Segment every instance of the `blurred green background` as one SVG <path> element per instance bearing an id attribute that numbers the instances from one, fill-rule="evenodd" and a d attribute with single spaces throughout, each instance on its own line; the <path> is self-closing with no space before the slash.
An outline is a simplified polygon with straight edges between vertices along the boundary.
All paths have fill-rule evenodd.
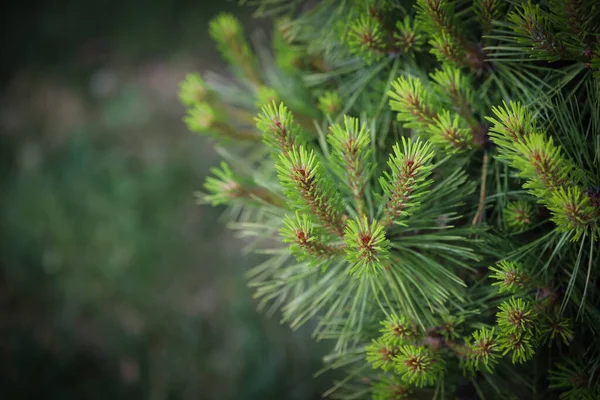
<path id="1" fill-rule="evenodd" d="M 296 333 L 279 324 L 277 313 L 270 318 L 258 312 L 244 281 L 244 271 L 259 260 L 241 253 L 242 242 L 232 237 L 219 217 L 221 210 L 195 204 L 193 192 L 200 188 L 209 168 L 219 162 L 209 141 L 187 132 L 181 121 L 183 110 L 177 99 L 177 83 L 189 71 L 224 70 L 207 32 L 208 20 L 221 11 L 235 12 L 251 27 L 250 11 L 230 2 L 207 0 L 61 0 L 12 2 L 0 16 L 3 29 L 0 108 L 0 399 L 317 399 L 331 381 L 329 376 L 314 379 L 324 348 L 311 342 L 309 327 Z"/>

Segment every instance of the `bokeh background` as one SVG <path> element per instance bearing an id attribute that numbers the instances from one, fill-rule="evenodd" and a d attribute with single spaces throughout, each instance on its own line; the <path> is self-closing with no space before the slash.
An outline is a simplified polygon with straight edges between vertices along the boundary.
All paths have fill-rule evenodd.
<path id="1" fill-rule="evenodd" d="M 1 37 L 0 91 L 0 399 L 317 399 L 332 381 L 327 375 L 313 379 L 326 345 L 312 343 L 310 327 L 294 332 L 279 324 L 279 316 L 259 313 L 244 280 L 244 271 L 259 260 L 241 252 L 243 243 L 233 237 L 219 217 L 223 209 L 195 205 L 194 191 L 200 189 L 208 170 L 219 161 L 209 140 L 187 132 L 181 120 L 183 109 L 177 98 L 177 84 L 188 71 L 225 71 L 207 31 L 208 21 L 220 11 L 234 12 L 251 30 L 266 26 L 250 19 L 251 9 L 239 7 L 235 2 L 204 0 L 57 0 L 9 2 L 0 14 Z"/>

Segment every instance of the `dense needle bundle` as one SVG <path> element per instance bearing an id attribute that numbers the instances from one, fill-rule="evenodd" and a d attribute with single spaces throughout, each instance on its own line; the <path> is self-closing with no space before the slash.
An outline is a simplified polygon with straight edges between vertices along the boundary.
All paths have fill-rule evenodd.
<path id="1" fill-rule="evenodd" d="M 234 82 L 216 76 L 191 74 L 181 85 L 181 99 L 188 108 L 187 123 L 191 130 L 212 136 L 225 161 L 205 185 L 202 201 L 228 205 L 232 228 L 252 241 L 251 249 L 264 255 L 264 261 L 248 273 L 261 306 L 281 309 L 284 321 L 295 328 L 312 318 L 318 319 L 315 337 L 334 341 L 332 353 L 325 358 L 326 367 L 344 369 L 348 375 L 326 394 L 332 397 L 389 399 L 434 398 L 528 399 L 533 398 L 600 399 L 600 293 L 598 289 L 600 216 L 600 6 L 593 0 L 538 1 L 460 0 L 272 1 L 257 1 L 257 14 L 274 18 L 271 50 L 249 44 L 238 20 L 226 14 L 212 20 L 210 32 L 238 80 Z"/>

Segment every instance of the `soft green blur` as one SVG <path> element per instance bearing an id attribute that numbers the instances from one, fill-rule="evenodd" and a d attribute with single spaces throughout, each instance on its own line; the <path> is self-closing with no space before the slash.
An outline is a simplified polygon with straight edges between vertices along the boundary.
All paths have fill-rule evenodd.
<path id="1" fill-rule="evenodd" d="M 242 254 L 243 242 L 233 237 L 218 216 L 224 210 L 195 205 L 194 194 L 217 159 L 208 140 L 187 132 L 181 121 L 183 110 L 176 99 L 178 82 L 188 71 L 223 70 L 206 30 L 208 20 L 220 10 L 232 10 L 248 22 L 248 10 L 220 1 L 123 0 L 74 2 L 65 0 L 29 5 L 12 4 L 2 20 L 9 34 L 3 38 L 2 93 L 0 108 L 0 395 L 1 399 L 318 399 L 331 377 L 314 378 L 324 349 L 311 341 L 309 328 L 294 333 L 279 324 L 277 312 L 271 318 L 258 312 L 244 281 L 243 272 L 257 260 Z"/>

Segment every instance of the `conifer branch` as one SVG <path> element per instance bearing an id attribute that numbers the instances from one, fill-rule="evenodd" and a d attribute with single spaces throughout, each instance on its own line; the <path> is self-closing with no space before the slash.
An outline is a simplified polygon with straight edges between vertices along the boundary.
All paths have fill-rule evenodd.
<path id="1" fill-rule="evenodd" d="M 476 121 L 468 105 L 468 92 L 464 92 L 456 86 L 453 75 L 447 76 L 446 72 L 439 72 L 433 75 L 441 89 L 458 101 L 457 108 L 466 115 L 468 120 L 457 114 L 451 116 L 450 111 L 442 109 L 438 112 L 434 111 L 438 107 L 434 107 L 430 99 L 431 93 L 424 88 L 422 82 L 418 79 L 401 77 L 392 84 L 393 91 L 389 92 L 391 109 L 398 112 L 397 119 L 404 122 L 405 127 L 414 128 L 429 135 L 431 141 L 436 144 L 440 144 L 448 150 L 455 151 L 461 151 L 470 148 L 473 142 L 474 136 L 481 128 L 480 124 Z M 470 131 L 466 128 L 470 124 Z"/>
<path id="2" fill-rule="evenodd" d="M 212 205 L 229 204 L 237 200 L 256 200 L 260 203 L 269 204 L 278 208 L 286 209 L 288 207 L 280 196 L 264 188 L 256 186 L 247 180 L 236 175 L 226 163 L 222 162 L 219 168 L 212 168 L 211 172 L 215 177 L 208 177 L 204 185 L 207 191 L 211 194 L 204 196 L 203 200 L 212 204 Z"/>
<path id="3" fill-rule="evenodd" d="M 493 328 L 491 329 L 482 328 L 472 333 L 472 339 L 466 342 L 466 349 L 461 355 L 461 364 L 464 370 L 478 371 L 482 370 L 489 373 L 493 372 L 495 366 L 498 362 L 497 357 L 498 347 L 498 341 Z"/>
<path id="4" fill-rule="evenodd" d="M 390 157 L 388 164 L 390 171 L 385 173 L 380 179 L 380 184 L 383 190 L 385 202 L 383 217 L 381 221 L 382 225 L 387 227 L 391 226 L 396 219 L 402 216 L 406 216 L 419 205 L 418 199 L 425 193 L 426 189 L 432 182 L 426 179 L 431 173 L 432 167 L 430 163 L 434 155 L 429 142 L 423 142 L 418 138 L 414 143 L 402 137 L 402 149 L 398 143 L 393 148 L 394 153 Z"/>
<path id="5" fill-rule="evenodd" d="M 364 274 L 371 276 L 377 275 L 380 270 L 384 269 L 389 258 L 389 250 L 390 246 L 389 241 L 385 236 L 385 232 L 384 227 L 377 221 L 373 221 L 370 225 L 366 217 L 362 217 L 353 220 L 349 220 L 345 230 L 344 241 L 346 245 L 346 257 L 349 262 L 353 264 L 350 270 L 350 274 L 360 276 Z"/>
<path id="6" fill-rule="evenodd" d="M 360 215 L 365 215 L 364 189 L 370 174 L 370 168 L 366 167 L 371 157 L 370 132 L 364 125 L 359 125 L 358 119 L 344 116 L 344 126 L 337 124 L 331 125 L 328 140 L 332 148 L 331 155 L 334 170 L 347 185 L 351 192 Z"/>
<path id="7" fill-rule="evenodd" d="M 506 6 L 501 0 L 395 2 L 370 0 L 366 3 L 323 1 L 304 11 L 299 1 L 259 0 L 261 11 L 279 16 L 273 38 L 274 60 L 262 49 L 250 49 L 237 19 L 223 15 L 211 22 L 211 34 L 243 85 L 226 85 L 191 73 L 181 85 L 179 97 L 188 110 L 186 121 L 191 129 L 221 138 L 263 140 L 266 147 L 242 145 L 223 148 L 226 158 L 247 157 L 252 179 L 236 174 L 225 164 L 206 180 L 205 202 L 230 205 L 238 221 L 231 225 L 256 241 L 266 259 L 250 273 L 262 305 L 283 306 L 284 320 L 296 327 L 317 316 L 316 338 L 337 340 L 334 353 L 327 358 L 328 367 L 346 367 L 352 375 L 332 388 L 338 398 L 357 398 L 369 393 L 379 400 L 407 399 L 413 387 L 437 386 L 434 390 L 415 390 L 415 396 L 460 397 L 456 385 L 462 375 L 470 379 L 481 397 L 510 396 L 514 380 L 504 379 L 508 366 L 544 357 L 533 373 L 527 367 L 517 385 L 522 398 L 532 388 L 545 395 L 543 366 L 549 365 L 551 386 L 566 395 L 588 400 L 600 398 L 597 381 L 599 340 L 589 333 L 600 330 L 596 265 L 600 232 L 599 145 L 600 97 L 594 80 L 600 71 L 599 8 L 593 0 L 524 1 Z M 503 98 L 517 100 L 493 108 L 492 118 L 482 121 L 489 104 L 499 104 Z M 255 130 L 245 128 L 254 107 L 260 108 Z M 427 40 L 441 66 L 433 66 L 431 57 L 421 52 Z M 266 239 L 279 230 L 286 251 Z M 546 209 L 537 209 L 520 187 Z M 483 163 L 471 163 L 474 155 L 483 153 Z M 475 266 L 492 264 L 487 275 Z M 490 376 L 502 364 L 500 380 Z M 434 148 L 443 155 L 434 166 Z M 381 187 L 371 188 L 375 174 Z M 488 54 L 501 62 L 489 65 Z M 477 225 L 485 218 L 491 229 Z M 469 235 L 477 235 L 476 243 L 468 243 Z M 475 210 L 472 222 L 463 216 Z M 550 351 L 538 351 L 545 346 L 557 346 Z M 318 131 L 313 139 L 304 134 Z M 292 109 L 280 103 L 284 97 Z M 504 163 L 491 163 L 491 156 Z"/>
<path id="8" fill-rule="evenodd" d="M 384 54 L 385 46 L 385 37 L 381 26 L 378 20 L 368 15 L 363 15 L 359 18 L 351 23 L 346 39 L 348 46 L 353 53 L 360 56 L 368 65 L 382 58 Z"/>
<path id="9" fill-rule="evenodd" d="M 475 0 L 474 3 L 475 11 L 481 21 L 482 35 L 484 42 L 484 44 L 488 44 L 489 40 L 485 36 L 489 36 L 492 30 L 492 25 L 493 21 L 499 19 L 500 15 L 501 15 L 500 11 L 502 2 L 499 0 Z"/>
<path id="10" fill-rule="evenodd" d="M 260 137 L 255 132 L 244 129 L 239 129 L 230 125 L 226 120 L 226 115 L 205 102 L 202 102 L 189 109 L 187 115 L 184 120 L 190 131 L 205 134 L 210 134 L 217 139 L 230 139 L 236 141 L 248 141 L 253 142 L 260 141 Z"/>
<path id="11" fill-rule="evenodd" d="M 330 178 L 325 174 L 321 165 L 317 160 L 314 151 L 309 151 L 303 146 L 292 147 L 288 154 L 281 154 L 276 167 L 280 183 L 286 195 L 290 200 L 292 205 L 301 212 L 309 212 L 326 228 L 331 232 L 340 237 L 344 237 L 344 229 L 345 225 L 342 200 Z"/>
<path id="12" fill-rule="evenodd" d="M 258 70 L 257 62 L 244 36 L 241 24 L 237 18 L 230 14 L 222 13 L 209 22 L 209 32 L 211 36 L 216 42 L 219 50 L 225 59 L 229 61 L 231 65 L 240 69 L 242 78 L 246 78 L 258 86 L 261 85 L 261 79 Z"/>
<path id="13" fill-rule="evenodd" d="M 372 389 L 373 399 L 378 400 L 408 400 L 412 398 L 413 390 L 399 379 L 399 378 L 387 376 L 383 376 L 372 383 Z"/>
<path id="14" fill-rule="evenodd" d="M 323 95 L 319 97 L 318 102 L 318 107 L 324 114 L 332 116 L 336 114 L 341 110 L 342 106 L 342 101 L 337 91 L 326 91 Z"/>
<path id="15" fill-rule="evenodd" d="M 195 73 L 189 73 L 186 77 L 179 85 L 179 97 L 184 106 L 190 107 L 203 102 L 206 100 L 210 92 L 209 87 L 199 74 Z"/>
<path id="16" fill-rule="evenodd" d="M 518 7 L 508 15 L 508 19 L 513 25 L 513 29 L 517 37 L 517 41 L 523 48 L 527 50 L 531 57 L 538 59 L 552 61 L 556 61 L 560 59 L 571 59 L 578 58 L 570 50 L 566 44 L 555 32 L 549 20 L 548 16 L 541 8 L 539 4 L 534 4 L 529 0 L 527 2 Z"/>
<path id="17" fill-rule="evenodd" d="M 520 232 L 529 228 L 534 223 L 534 209 L 530 202 L 520 200 L 515 202 L 510 202 L 505 208 L 503 212 L 504 222 L 507 228 L 516 232 Z"/>
<path id="18" fill-rule="evenodd" d="M 303 136 L 300 127 L 294 121 L 294 116 L 284 104 L 280 103 L 278 108 L 274 102 L 263 106 L 261 112 L 255 120 L 258 130 L 263 133 L 263 141 L 274 150 L 281 152 L 284 156 L 288 156 L 290 152 L 296 146 L 304 143 Z"/>
<path id="19" fill-rule="evenodd" d="M 431 386 L 443 376 L 445 369 L 445 365 L 444 360 L 438 357 L 429 349 L 423 346 L 404 345 L 400 347 L 400 353 L 394 359 L 396 365 L 395 369 L 397 373 L 401 375 L 403 381 L 418 387 Z"/>
<path id="20" fill-rule="evenodd" d="M 428 126 L 436 123 L 437 113 L 428 105 L 430 104 L 428 92 L 424 90 L 421 80 L 411 77 L 407 78 L 401 77 L 392 83 L 392 91 L 388 92 L 390 99 L 390 108 L 398 113 L 397 119 L 406 122 L 404 126 L 408 127 L 426 130 Z"/>
<path id="21" fill-rule="evenodd" d="M 494 141 L 498 145 L 503 158 L 519 171 L 518 175 L 527 180 L 523 186 L 527 189 L 549 208 L 553 215 L 552 219 L 556 223 L 559 230 L 576 232 L 572 240 L 577 240 L 585 233 L 589 233 L 597 230 L 598 212 L 591 204 L 589 199 L 577 185 L 577 177 L 582 175 L 572 162 L 564 156 L 561 147 L 554 144 L 553 139 L 542 133 L 533 133 L 534 129 L 529 117 L 518 103 L 511 103 L 508 109 L 494 109 L 497 119 L 489 118 L 495 124 L 491 129 L 491 136 Z"/>
<path id="22" fill-rule="evenodd" d="M 380 331 L 382 335 L 381 339 L 387 343 L 393 344 L 397 346 L 413 342 L 417 339 L 418 335 L 416 326 L 406 318 L 402 316 L 392 315 L 380 323 L 384 326 Z"/>
<path id="23" fill-rule="evenodd" d="M 466 78 L 459 69 L 448 65 L 446 65 L 431 75 L 432 78 L 442 90 L 446 96 L 450 99 L 451 103 L 455 110 L 469 125 L 472 131 L 477 133 L 481 128 L 481 124 L 475 118 L 472 107 L 473 102 L 473 93 Z"/>
<path id="24" fill-rule="evenodd" d="M 529 276 L 525 273 L 521 264 L 509 261 L 501 261 L 495 266 L 488 268 L 495 273 L 489 277 L 498 280 L 491 286 L 498 286 L 500 292 L 510 292 L 514 293 L 520 290 L 522 290 L 528 287 L 530 280 Z"/>
<path id="25" fill-rule="evenodd" d="M 448 110 L 443 110 L 437 115 L 435 124 L 428 127 L 428 130 L 431 135 L 430 141 L 433 143 L 438 144 L 449 150 L 454 150 L 459 151 L 468 149 L 471 145 L 473 141 L 470 129 L 465 128 L 465 123 L 456 113 L 453 118 Z"/>
<path id="26" fill-rule="evenodd" d="M 280 230 L 284 243 L 292 243 L 289 247 L 291 253 L 295 255 L 300 262 L 309 256 L 314 262 L 321 260 L 327 260 L 339 255 L 343 255 L 344 250 L 343 246 L 327 244 L 323 239 L 323 233 L 310 222 L 310 218 L 305 214 L 301 216 L 298 212 L 293 220 L 288 215 L 284 220 L 284 227 Z"/>
<path id="27" fill-rule="evenodd" d="M 407 15 L 404 20 L 396 22 L 396 28 L 393 34 L 394 43 L 394 47 L 400 54 L 411 55 L 420 52 L 425 41 L 420 24 L 416 19 L 412 19 Z"/>
<path id="28" fill-rule="evenodd" d="M 376 369 L 381 368 L 384 372 L 393 369 L 395 364 L 394 359 L 399 353 L 399 349 L 397 346 L 391 345 L 381 339 L 374 339 L 371 344 L 366 347 L 366 360 Z"/>

